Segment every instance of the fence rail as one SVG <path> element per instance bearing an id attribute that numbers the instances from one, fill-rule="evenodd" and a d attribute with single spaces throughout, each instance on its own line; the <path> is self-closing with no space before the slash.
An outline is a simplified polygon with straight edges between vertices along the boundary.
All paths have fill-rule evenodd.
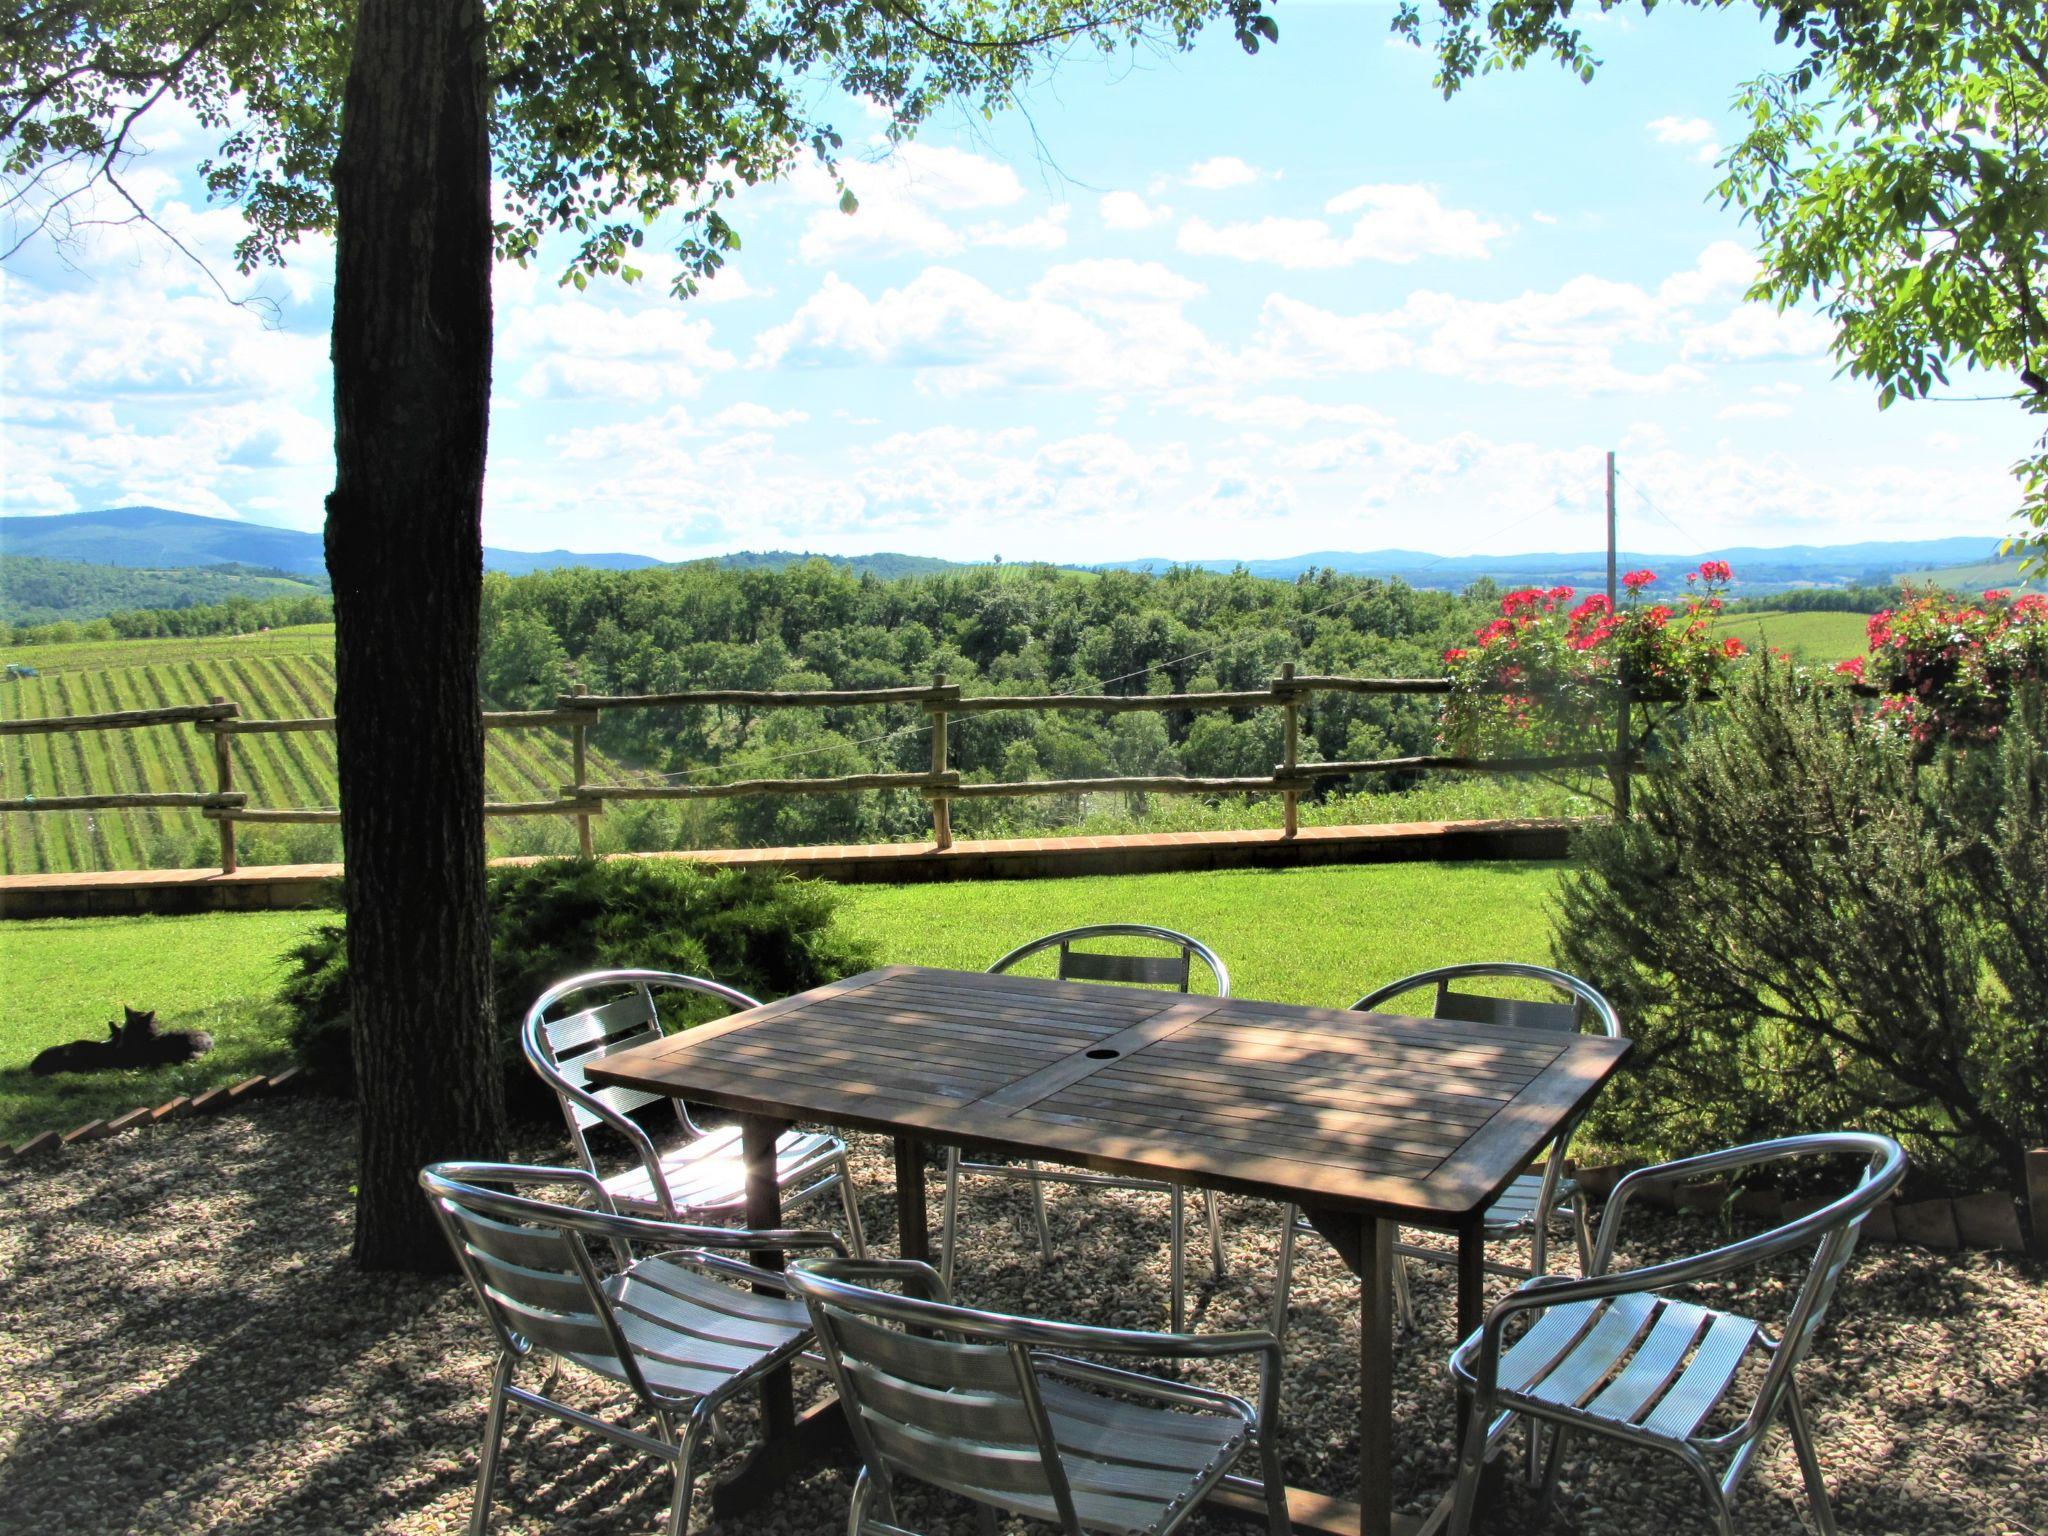
<path id="1" fill-rule="evenodd" d="M 550 800 L 485 803 L 487 817 L 562 815 L 575 819 L 582 853 L 592 852 L 592 822 L 612 802 L 711 799 L 905 790 L 920 793 L 929 804 L 936 848 L 950 848 L 952 802 L 1033 796 L 1101 793 L 1279 795 L 1285 835 L 1297 833 L 1299 799 L 1322 781 L 1370 773 L 1447 771 L 1504 774 L 1600 768 L 1614 777 L 1620 794 L 1636 766 L 1624 723 L 1617 727 L 1613 751 L 1491 758 L 1456 755 L 1420 755 L 1369 760 L 1305 762 L 1300 759 L 1301 712 L 1316 694 L 1443 695 L 1451 691 L 1452 679 L 1298 675 L 1290 662 L 1266 688 L 1168 694 L 966 695 L 940 673 L 929 685 L 853 690 L 705 689 L 656 694 L 599 695 L 581 689 L 560 695 L 551 709 L 484 712 L 484 729 L 563 728 L 570 736 L 573 778 Z M 915 705 L 927 715 L 931 749 L 929 771 L 886 771 L 811 778 L 757 778 L 705 784 L 625 784 L 588 782 L 588 735 L 604 711 L 724 706 L 769 709 Z M 950 722 L 956 717 L 1008 712 L 1191 712 L 1275 708 L 1283 712 L 1283 756 L 1270 775 L 1218 777 L 1174 774 L 969 783 L 950 765 Z M 0 799 L 0 811 L 38 812 L 135 808 L 189 808 L 218 824 L 223 872 L 237 869 L 235 829 L 238 825 L 333 824 L 341 820 L 338 807 L 255 807 L 235 787 L 234 739 L 245 735 L 333 731 L 335 717 L 243 718 L 235 701 L 218 697 L 206 704 L 94 714 L 0 721 L 0 736 L 188 724 L 211 740 L 215 785 L 209 790 Z"/>

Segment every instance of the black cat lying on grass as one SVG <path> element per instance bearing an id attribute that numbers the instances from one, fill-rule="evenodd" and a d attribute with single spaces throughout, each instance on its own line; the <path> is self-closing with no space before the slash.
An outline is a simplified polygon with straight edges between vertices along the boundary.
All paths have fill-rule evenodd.
<path id="1" fill-rule="evenodd" d="M 124 1007 L 125 1023 L 108 1022 L 109 1037 L 106 1041 L 78 1040 L 44 1050 L 33 1059 L 29 1069 L 33 1074 L 78 1073 L 176 1064 L 192 1060 L 213 1048 L 212 1035 L 202 1031 L 158 1032 L 154 1010 L 144 1012 Z"/>

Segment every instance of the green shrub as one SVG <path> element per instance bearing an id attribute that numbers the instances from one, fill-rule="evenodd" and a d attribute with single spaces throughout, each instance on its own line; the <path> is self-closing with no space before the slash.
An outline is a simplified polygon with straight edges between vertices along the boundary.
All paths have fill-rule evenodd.
<path id="1" fill-rule="evenodd" d="M 2018 702 L 1997 744 L 1943 751 L 1916 766 L 1911 742 L 1878 722 L 1847 692 L 1762 663 L 1735 686 L 1724 708 L 1695 715 L 1664 766 L 1640 782 L 1633 821 L 1589 830 L 1581 840 L 1582 867 L 1560 887 L 1557 962 L 1599 985 L 1616 1003 L 1637 1049 L 1600 1099 L 1591 1134 L 1639 1155 L 1663 1156 L 1734 1141 L 1844 1126 L 1886 1131 L 1906 1141 L 1926 1182 L 1981 1188 L 1989 1178 L 2023 1188 L 2023 1151 L 2048 1139 L 2048 777 L 2040 693 Z"/>
<path id="2" fill-rule="evenodd" d="M 506 1077 L 508 1104 L 516 1118 L 546 1118 L 558 1111 L 521 1055 L 516 1033 L 526 1008 L 548 985 L 581 971 L 635 966 L 710 977 L 759 997 L 778 997 L 867 968 L 873 962 L 866 947 L 833 927 L 837 888 L 768 871 L 661 860 L 555 861 L 494 869 L 488 877 L 500 1066 Z M 329 924 L 288 953 L 291 973 L 280 995 L 293 1015 L 293 1049 L 320 1081 L 348 1091 L 352 1083 L 345 943 L 341 924 Z"/>

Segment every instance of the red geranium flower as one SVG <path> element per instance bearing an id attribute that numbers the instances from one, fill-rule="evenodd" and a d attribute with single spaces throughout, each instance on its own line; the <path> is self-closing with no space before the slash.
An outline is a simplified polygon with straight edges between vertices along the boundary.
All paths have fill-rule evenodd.
<path id="1" fill-rule="evenodd" d="M 1623 585 L 1631 592 L 1639 591 L 1655 582 L 1657 578 L 1655 572 L 1645 569 L 1626 573 L 1622 579 Z"/>
<path id="2" fill-rule="evenodd" d="M 1746 654 L 1746 647 L 1743 641 L 1736 637 L 1731 636 L 1724 639 L 1722 647 L 1722 654 L 1729 659 L 1738 658 Z"/>
<path id="3" fill-rule="evenodd" d="M 1833 669 L 1835 673 L 1848 676 L 1859 682 L 1864 681 L 1865 658 L 1859 656 L 1837 663 Z"/>
<path id="4" fill-rule="evenodd" d="M 1702 580 L 1713 583 L 1727 583 L 1732 577 L 1732 569 L 1728 562 L 1720 560 L 1706 560 L 1701 563 L 1696 574 Z"/>

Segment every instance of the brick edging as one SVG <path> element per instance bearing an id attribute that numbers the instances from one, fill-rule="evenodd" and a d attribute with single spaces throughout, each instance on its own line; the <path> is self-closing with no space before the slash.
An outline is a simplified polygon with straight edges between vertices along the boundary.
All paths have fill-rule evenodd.
<path id="1" fill-rule="evenodd" d="M 1889 1198 L 1874 1208 L 1864 1224 L 1863 1237 L 1875 1241 L 1892 1241 L 1939 1251 L 1982 1249 L 2029 1252 L 2020 1218 L 2022 1198 L 1995 1191 L 1962 1196 L 1906 1201 Z M 1662 1209 L 1712 1210 L 1731 1200 L 1726 1182 L 1705 1182 L 1647 1192 L 1644 1201 Z M 1774 1188 L 1734 1191 L 1733 1209 L 1770 1220 L 1795 1218 L 1826 1203 L 1820 1200 L 1787 1200 Z M 2038 1253 L 2048 1253 L 2048 1147 L 2028 1154 L 2028 1204 Z M 1583 1167 L 1572 1170 L 1583 1188 L 1604 1199 L 1624 1175 L 1644 1165 L 1631 1163 Z"/>
<path id="2" fill-rule="evenodd" d="M 221 1085 L 194 1096 L 179 1096 L 155 1106 L 140 1105 L 109 1118 L 86 1122 L 68 1131 L 46 1130 L 18 1144 L 0 1143 L 0 1162 L 17 1161 L 82 1143 L 107 1139 L 129 1130 L 187 1115 L 211 1113 L 242 1106 L 258 1098 L 296 1091 L 307 1084 L 307 1075 L 300 1066 L 294 1065 L 274 1074 L 253 1076 L 230 1085 Z"/>

